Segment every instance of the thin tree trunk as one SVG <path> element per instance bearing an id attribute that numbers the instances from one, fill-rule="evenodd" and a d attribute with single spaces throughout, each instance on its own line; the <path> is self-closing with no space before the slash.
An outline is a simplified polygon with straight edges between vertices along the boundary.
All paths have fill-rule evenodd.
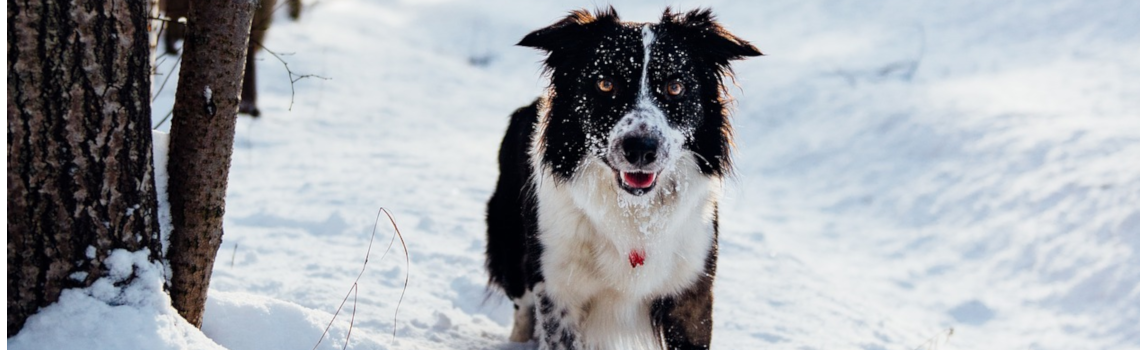
<path id="1" fill-rule="evenodd" d="M 173 229 L 168 256 L 173 274 L 170 289 L 173 305 L 189 323 L 200 326 L 214 260 L 222 238 L 222 222 L 225 206 L 225 195 L 233 147 L 234 131 L 253 12 L 256 1 L 213 0 L 194 0 L 191 5 L 171 129 L 169 172 L 169 197 L 171 202 Z"/>
<path id="2" fill-rule="evenodd" d="M 147 31 L 147 1 L 112 0 L 44 0 L 28 2 L 9 0 L 7 4 L 8 59 L 7 74 L 8 134 L 7 184 L 8 337 L 17 334 L 29 316 L 40 308 L 58 300 L 62 289 L 88 286 L 104 274 L 103 260 L 113 249 L 150 250 L 151 259 L 158 259 L 161 245 L 158 235 L 151 148 L 150 70 Z"/>

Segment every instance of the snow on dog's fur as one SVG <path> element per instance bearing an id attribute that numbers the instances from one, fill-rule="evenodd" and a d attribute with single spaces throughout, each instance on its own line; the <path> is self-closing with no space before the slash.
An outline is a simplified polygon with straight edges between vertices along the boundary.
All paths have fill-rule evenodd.
<path id="1" fill-rule="evenodd" d="M 514 113 L 500 149 L 500 179 L 488 206 L 487 264 L 491 284 L 506 293 L 517 307 L 512 341 L 538 340 L 540 349 L 614 348 L 708 348 L 712 338 L 712 283 L 716 267 L 717 205 L 724 177 L 730 172 L 731 133 L 723 81 L 731 73 L 728 61 L 761 54 L 754 46 L 723 29 L 706 9 L 676 15 L 667 9 L 659 24 L 622 22 L 612 8 L 594 14 L 577 10 L 555 24 L 528 34 L 518 45 L 546 50 L 545 66 L 552 83 L 546 95 Z"/>

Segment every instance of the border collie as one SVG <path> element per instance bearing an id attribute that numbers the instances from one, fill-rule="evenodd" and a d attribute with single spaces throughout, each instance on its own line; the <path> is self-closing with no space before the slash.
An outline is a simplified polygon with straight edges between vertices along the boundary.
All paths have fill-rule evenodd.
<path id="1" fill-rule="evenodd" d="M 488 239 L 486 264 L 492 286 L 501 289 L 513 302 L 516 309 L 511 341 L 525 342 L 536 338 L 540 349 L 708 349 L 712 337 L 712 288 L 717 256 L 717 203 L 725 177 L 730 171 L 731 130 L 724 79 L 731 76 L 729 61 L 762 54 L 753 45 L 733 35 L 717 23 L 708 9 L 676 14 L 667 9 L 658 24 L 622 22 L 612 7 L 592 13 L 580 9 L 550 26 L 527 34 L 518 45 L 546 51 L 545 70 L 551 80 L 548 92 L 537 101 L 514 112 L 499 151 L 500 176 L 487 210 Z"/>

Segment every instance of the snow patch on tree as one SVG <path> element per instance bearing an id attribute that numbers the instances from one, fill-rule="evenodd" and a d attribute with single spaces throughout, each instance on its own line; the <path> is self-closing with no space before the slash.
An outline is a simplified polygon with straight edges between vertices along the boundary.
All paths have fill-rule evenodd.
<path id="1" fill-rule="evenodd" d="M 161 256 L 165 259 L 169 245 L 169 240 L 173 225 L 169 201 L 168 188 L 169 174 L 167 170 L 170 134 L 161 131 L 153 130 L 152 137 L 155 187 L 155 191 L 157 196 L 158 214 L 160 233 L 160 238 L 162 246 Z"/>

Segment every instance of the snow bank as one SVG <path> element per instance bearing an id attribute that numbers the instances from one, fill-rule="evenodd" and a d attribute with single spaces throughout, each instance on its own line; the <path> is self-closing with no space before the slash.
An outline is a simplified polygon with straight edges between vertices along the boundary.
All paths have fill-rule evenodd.
<path id="1" fill-rule="evenodd" d="M 316 349 L 343 349 L 347 337 L 349 344 L 346 349 L 387 349 L 390 342 L 382 342 L 360 329 L 355 329 L 349 338 L 348 314 L 343 314 L 341 321 L 329 325 L 333 315 L 270 298 L 242 293 L 210 292 L 201 331 L 187 322 L 170 305 L 170 299 L 162 288 L 161 266 L 147 262 L 148 251 L 132 253 L 117 249 L 105 261 L 110 270 L 109 276 L 99 280 L 89 288 L 64 290 L 58 302 L 45 308 L 30 318 L 22 331 L 8 340 L 7 347 L 16 350 L 53 349 L 88 349 L 204 350 L 215 349 L 248 350 L 313 349 L 328 326 L 328 334 Z M 133 280 L 127 281 L 132 271 L 137 274 Z M 115 287 L 122 283 L 127 287 Z"/>
<path id="2" fill-rule="evenodd" d="M 58 302 L 42 309 L 30 318 L 20 333 L 8 339 L 8 349 L 92 349 L 99 350 L 144 349 L 165 350 L 224 349 L 187 322 L 170 305 L 170 299 L 162 288 L 161 266 L 147 262 L 148 250 L 133 253 L 117 249 L 109 255 L 105 262 L 110 270 L 110 275 L 97 281 L 89 288 L 64 290 Z M 125 283 L 133 270 L 137 276 L 124 287 L 115 287 L 119 283 Z"/>
<path id="3" fill-rule="evenodd" d="M 387 349 L 391 339 L 378 339 L 359 329 L 353 329 L 350 338 L 348 323 L 351 313 L 351 308 L 342 313 L 336 322 L 328 326 L 334 315 L 310 309 L 291 303 L 247 293 L 231 293 L 214 291 L 209 294 L 203 321 L 202 332 L 218 343 L 231 350 L 257 350 L 286 349 L 311 350 L 320 341 L 319 349 L 344 349 L 345 338 L 349 338 L 347 349 Z M 327 326 L 329 333 L 320 339 Z"/>

